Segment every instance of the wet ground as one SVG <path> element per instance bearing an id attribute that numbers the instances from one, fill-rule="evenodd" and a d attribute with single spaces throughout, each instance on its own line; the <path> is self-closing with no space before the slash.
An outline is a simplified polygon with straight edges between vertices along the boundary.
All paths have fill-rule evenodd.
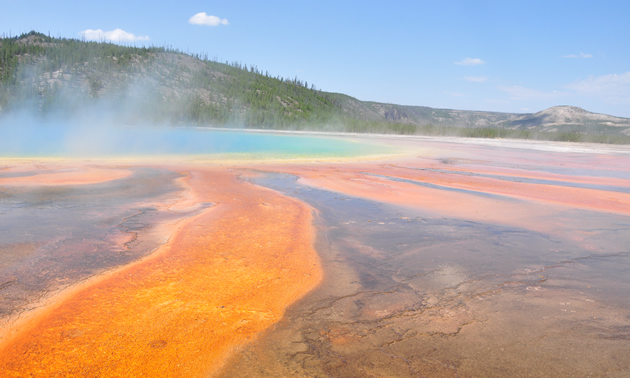
<path id="1" fill-rule="evenodd" d="M 325 275 L 323 285 L 289 310 L 283 321 L 269 330 L 260 341 L 235 358 L 223 376 L 318 376 L 325 377 L 460 376 L 627 376 L 630 372 L 630 227 L 630 216 L 554 206 L 552 212 L 540 210 L 539 226 L 528 228 L 458 219 L 411 207 L 390 205 L 300 184 L 296 175 L 268 172 L 253 182 L 307 202 L 317 210 L 319 216 L 317 249 L 322 256 Z M 532 208 L 534 213 L 546 206 L 521 199 L 418 182 L 411 182 L 438 190 L 453 191 Z M 627 187 L 603 187 L 599 190 L 627 193 Z M 533 183 L 541 185 L 563 185 L 562 181 L 538 180 Z M 567 181 L 567 187 L 584 187 Z M 522 182 L 512 176 L 509 181 Z"/>
<path id="2" fill-rule="evenodd" d="M 402 143 L 406 157 L 298 162 L 227 162 L 176 164 L 101 164 L 96 170 L 34 164 L 28 169 L 8 164 L 0 173 L 0 323 L 0 332 L 7 321 L 36 307 L 65 288 L 77 287 L 5 342 L 0 357 L 0 375 L 19 376 L 37 373 L 42 376 L 197 376 L 216 371 L 232 355 L 220 376 L 404 377 L 409 376 L 599 376 L 622 377 L 630 375 L 630 185 L 630 153 L 558 151 L 555 145 L 543 149 L 513 148 L 423 140 Z M 103 279 L 77 286 L 95 275 Z M 191 202 L 176 211 L 178 201 Z"/>
<path id="3" fill-rule="evenodd" d="M 96 259 L 92 256 L 119 256 L 107 242 L 88 250 L 65 242 L 57 249 L 50 249 L 57 275 L 76 280 L 76 272 L 90 274 L 122 261 L 128 263 L 100 274 L 55 296 L 42 308 L 31 312 L 10 324 L 0 345 L 0 377 L 40 376 L 45 377 L 149 376 L 190 377 L 216 372 L 230 355 L 281 318 L 286 308 L 318 285 L 322 276 L 320 260 L 313 246 L 314 232 L 310 208 L 299 201 L 237 179 L 231 169 L 216 167 L 178 167 L 152 170 L 143 173 L 156 173 L 162 180 L 145 182 L 130 180 L 130 187 L 146 194 L 159 187 L 158 194 L 173 184 L 169 178 L 180 176 L 172 171 L 186 170 L 186 178 L 180 182 L 186 189 L 177 193 L 186 200 L 167 207 L 167 212 L 187 217 L 173 225 L 172 219 L 145 218 L 137 202 L 123 204 L 125 209 L 139 215 L 106 223 L 121 228 L 133 237 L 113 243 L 121 250 L 135 252 L 136 258 L 125 256 L 118 259 Z M 81 211 L 60 213 L 70 218 L 79 217 L 84 223 L 75 225 L 73 235 L 99 237 L 92 229 L 101 229 L 100 223 L 120 210 L 108 195 L 101 212 L 87 219 Z M 146 242 L 155 241 L 153 234 L 168 240 L 144 259 L 137 258 Z M 107 188 L 129 200 L 134 200 L 134 192 L 115 190 L 121 183 L 111 182 Z M 98 191 L 85 185 L 90 203 L 99 203 Z M 81 195 L 67 198 L 82 208 Z M 36 266 L 30 270 L 35 274 L 42 270 Z M 58 197 L 53 204 L 65 203 Z M 37 229 L 31 225 L 30 231 L 37 234 Z M 60 215 L 56 222 L 66 219 Z M 84 213 L 91 208 L 83 206 Z"/>
<path id="4" fill-rule="evenodd" d="M 165 242 L 168 235 L 163 235 L 155 226 L 164 223 L 174 222 L 184 217 L 192 215 L 194 211 L 178 213 L 168 210 L 168 206 L 185 190 L 173 180 L 183 176 L 165 168 L 132 168 L 133 174 L 123 179 L 84 185 L 64 185 L 0 186 L 0 285 L 0 323 L 38 305 L 40 301 L 62 289 L 108 269 L 126 264 L 148 254 Z M 49 174 L 49 169 L 33 169 L 19 172 L 0 172 L 0 177 L 25 177 Z"/>

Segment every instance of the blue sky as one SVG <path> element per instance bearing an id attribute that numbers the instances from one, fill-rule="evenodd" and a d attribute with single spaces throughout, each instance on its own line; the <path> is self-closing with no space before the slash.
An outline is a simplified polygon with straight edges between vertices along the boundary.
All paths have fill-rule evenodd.
<path id="1" fill-rule="evenodd" d="M 576 105 L 595 112 L 630 117 L 630 21 L 630 1 L 399 1 L 394 3 L 381 1 L 230 1 L 63 1 L 0 0 L 0 32 L 16 34 L 36 30 L 56 36 L 80 38 L 83 32 L 88 37 L 120 39 L 139 45 L 169 45 L 182 50 L 255 65 L 275 76 L 298 77 L 326 91 L 341 92 L 363 100 L 445 108 L 513 112 L 535 112 L 554 105 Z"/>

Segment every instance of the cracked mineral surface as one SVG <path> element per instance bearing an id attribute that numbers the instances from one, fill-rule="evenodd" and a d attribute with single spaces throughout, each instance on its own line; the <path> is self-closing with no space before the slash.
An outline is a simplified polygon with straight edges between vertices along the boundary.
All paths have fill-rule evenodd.
<path id="1" fill-rule="evenodd" d="M 391 161 L 259 167 L 242 171 L 244 178 L 307 202 L 317 210 L 318 244 L 325 272 L 323 284 L 287 311 L 285 318 L 232 360 L 221 376 L 403 377 L 408 376 L 622 376 L 630 374 L 630 274 L 630 195 L 629 159 L 625 156 L 545 153 L 539 151 L 492 149 L 482 151 L 488 160 L 470 160 L 471 151 L 480 159 L 478 147 L 455 149 L 451 146 L 441 152 L 456 155 L 452 158 L 420 156 Z"/>
<path id="2" fill-rule="evenodd" d="M 0 176 L 0 208 L 2 219 L 0 230 L 0 291 L 0 324 L 4 323 L 39 304 L 50 295 L 105 270 L 128 263 L 148 254 L 165 241 L 165 235 L 155 226 L 165 222 L 173 222 L 186 216 L 167 211 L 168 205 L 174 203 L 183 190 L 174 180 L 181 176 L 176 172 L 157 168 L 77 167 L 21 164 Z M 12 179 L 17 174 L 20 180 Z"/>
<path id="3" fill-rule="evenodd" d="M 30 318 L 13 320 L 0 345 L 0 376 L 199 376 L 217 370 L 230 354 L 282 317 L 285 308 L 318 284 L 321 279 L 319 260 L 312 244 L 311 211 L 306 205 L 272 191 L 240 181 L 227 168 L 196 168 L 185 175 L 186 199 L 167 207 L 167 213 L 183 219 L 178 223 L 148 218 L 146 206 L 134 206 L 121 215 L 114 210 L 102 209 L 108 224 L 131 236 L 117 242 L 120 252 L 135 251 L 136 259 L 127 264 L 116 261 L 119 265 L 98 275 L 92 269 L 92 277 L 55 297 L 51 304 L 29 313 Z M 109 251 L 105 246 L 83 249 L 69 243 L 63 246 L 40 251 L 29 245 L 10 246 L 10 254 L 15 249 L 29 250 L 33 254 L 72 255 L 72 260 L 58 262 L 57 274 L 77 282 L 73 269 Z M 162 235 L 168 238 L 150 255 L 139 260 L 136 255 L 144 250 L 138 244 L 150 238 L 142 232 L 150 221 L 162 224 Z M 158 174 L 165 183 L 126 184 L 142 193 L 158 188 L 162 192 L 178 174 L 166 169 Z M 17 260 L 18 266 L 27 265 L 35 282 L 45 289 L 52 284 L 37 275 L 43 268 Z M 93 189 L 64 188 L 65 192 L 80 191 L 88 203 L 98 202 L 100 191 Z M 88 227 L 75 226 L 71 231 L 91 234 L 94 220 L 83 218 L 75 221 L 87 222 Z M 74 198 L 53 198 L 48 201 L 54 206 L 81 201 Z M 13 279 L 0 288 L 5 292 L 19 286 Z M 61 222 L 75 213 L 56 214 L 55 221 Z M 115 187 L 108 187 L 108 197 L 117 195 Z M 96 267 L 106 268 L 112 265 L 97 261 Z M 16 280 L 30 279 L 21 273 Z M 129 193 L 124 193 L 127 200 L 134 199 Z M 36 231 L 25 226 L 24 231 Z M 77 215 L 88 212 L 83 208 Z"/>
<path id="4" fill-rule="evenodd" d="M 517 143 L 485 145 L 481 142 L 386 138 L 379 142 L 401 149 L 399 156 L 291 161 L 218 161 L 57 164 L 53 162 L 7 163 L 0 170 L 0 330 L 0 375 L 7 376 L 304 376 L 323 377 L 630 376 L 630 152 L 619 148 Z"/>

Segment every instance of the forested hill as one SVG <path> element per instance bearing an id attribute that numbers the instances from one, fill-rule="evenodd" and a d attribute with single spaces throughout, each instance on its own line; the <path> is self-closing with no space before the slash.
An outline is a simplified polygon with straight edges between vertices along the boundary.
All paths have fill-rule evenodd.
<path id="1" fill-rule="evenodd" d="M 86 42 L 74 39 L 58 39 L 33 32 L 14 38 L 0 40 L 0 75 L 3 84 L 0 102 L 3 111 L 32 105 L 41 114 L 57 113 L 72 113 L 92 104 L 106 104 L 109 109 L 117 109 L 122 117 L 140 118 L 146 122 L 191 123 L 218 126 L 230 125 L 287 128 L 302 125 L 328 122 L 341 113 L 341 107 L 332 97 L 297 79 L 274 78 L 254 67 L 235 63 L 221 63 L 195 55 L 190 55 L 165 47 L 130 47 L 108 43 Z"/>
<path id="2" fill-rule="evenodd" d="M 630 143 L 630 119 L 594 114 L 575 107 L 556 107 L 534 114 L 519 114 L 467 111 L 366 102 L 341 94 L 325 92 L 298 78 L 275 77 L 255 66 L 232 62 L 221 62 L 196 54 L 191 55 L 168 47 L 138 47 L 51 37 L 34 31 L 20 36 L 0 39 L 0 115 L 16 110 L 29 110 L 43 117 L 60 117 L 103 112 L 122 123 L 163 123 L 179 125 L 195 124 L 203 126 L 389 133 L 576 140 L 624 143 Z"/>

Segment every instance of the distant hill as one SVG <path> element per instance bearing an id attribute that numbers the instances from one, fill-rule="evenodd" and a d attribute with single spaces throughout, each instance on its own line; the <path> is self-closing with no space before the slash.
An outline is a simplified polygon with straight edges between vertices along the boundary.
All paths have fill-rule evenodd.
<path id="1" fill-rule="evenodd" d="M 523 114 L 457 110 L 367 102 L 342 94 L 325 92 L 297 78 L 272 77 L 255 66 L 234 62 L 221 62 L 196 54 L 191 55 L 166 47 L 135 47 L 50 37 L 36 31 L 18 36 L 0 39 L 0 115 L 18 109 L 31 111 L 43 117 L 70 117 L 78 114 L 106 116 L 118 122 L 133 123 L 164 123 L 178 125 L 190 124 L 212 126 L 384 133 L 524 138 L 617 143 L 630 143 L 630 119 L 592 113 L 572 106 L 557 106 L 532 114 Z"/>
<path id="2" fill-rule="evenodd" d="M 372 102 L 363 102 L 349 98 L 343 102 L 344 110 L 356 118 L 417 125 L 422 126 L 430 125 L 466 128 L 485 128 L 490 127 L 506 129 L 534 130 L 545 131 L 574 131 L 595 132 L 604 130 L 614 133 L 622 132 L 628 134 L 630 127 L 630 119 L 589 112 L 578 107 L 570 106 L 557 106 L 532 114 L 524 114 L 478 111 L 471 111 L 444 109 L 416 106 L 405 106 Z"/>
<path id="3" fill-rule="evenodd" d="M 548 131 L 574 131 L 588 133 L 622 133 L 630 136 L 630 119 L 589 112 L 581 108 L 572 106 L 557 106 L 532 114 L 525 114 L 509 120 L 504 123 L 499 123 L 498 126 L 522 129 L 534 129 Z"/>

